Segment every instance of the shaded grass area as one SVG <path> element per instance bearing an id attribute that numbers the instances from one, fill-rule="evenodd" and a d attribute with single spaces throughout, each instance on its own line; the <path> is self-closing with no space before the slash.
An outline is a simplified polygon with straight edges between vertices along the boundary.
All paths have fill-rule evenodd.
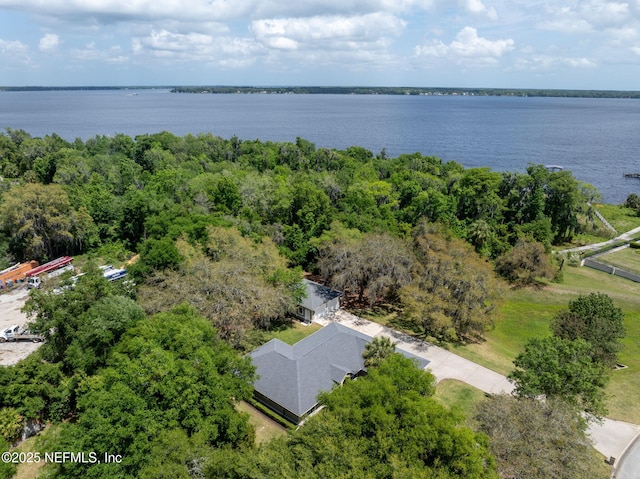
<path id="1" fill-rule="evenodd" d="M 277 437 L 287 435 L 287 429 L 245 401 L 241 401 L 236 404 L 236 410 L 249 414 L 249 423 L 254 427 L 256 436 L 255 439 L 256 445 L 269 441 Z"/>
<path id="2" fill-rule="evenodd" d="M 634 273 L 640 274 L 640 249 L 629 248 L 627 248 L 603 255 L 596 258 L 597 261 L 613 266 L 621 268 Z"/>
<path id="3" fill-rule="evenodd" d="M 44 458 L 42 456 L 40 462 L 24 462 L 19 464 L 16 473 L 13 477 L 13 479 L 32 479 L 37 477 L 41 470 L 45 465 Z M 21 443 L 19 447 L 16 448 L 16 451 L 23 452 L 34 452 L 38 451 L 37 444 L 39 438 L 38 436 L 34 436 Z M 47 430 L 40 432 L 40 434 L 46 434 Z M 52 428 L 54 426 L 48 426 L 48 429 Z"/>
<path id="4" fill-rule="evenodd" d="M 19 444 L 14 450 L 18 452 L 31 453 L 40 453 L 40 462 L 23 462 L 19 464 L 16 473 L 11 479 L 33 479 L 37 477 L 47 477 L 46 473 L 47 469 L 45 460 L 45 452 L 56 452 L 50 445 L 52 441 L 56 439 L 60 431 L 60 425 L 56 424 L 47 424 L 47 426 L 37 434 Z"/>
<path id="5" fill-rule="evenodd" d="M 370 308 L 354 310 L 352 312 L 360 317 L 388 327 L 394 327 L 399 313 L 402 310 L 396 306 L 385 303 L 377 304 Z"/>
<path id="6" fill-rule="evenodd" d="M 323 327 L 316 323 L 313 323 L 306 325 L 298 321 L 293 321 L 290 326 L 283 327 L 279 329 L 271 331 L 266 334 L 266 341 L 276 338 L 288 344 L 292 345 L 310 335 Z"/>
<path id="7" fill-rule="evenodd" d="M 473 427 L 473 419 L 476 407 L 481 401 L 485 400 L 485 396 L 484 392 L 463 382 L 451 378 L 438 382 L 434 398 L 449 408 L 458 408 L 464 414 L 465 418 L 464 424 L 469 427 Z"/>

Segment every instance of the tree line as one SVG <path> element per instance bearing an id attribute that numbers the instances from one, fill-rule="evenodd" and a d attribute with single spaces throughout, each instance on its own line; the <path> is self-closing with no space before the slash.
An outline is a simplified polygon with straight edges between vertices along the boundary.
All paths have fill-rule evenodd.
<path id="1" fill-rule="evenodd" d="M 569 241 L 586 226 L 579 218 L 593 219 L 593 212 L 587 203 L 599 198 L 594 188 L 577 181 L 568 170 L 550 173 L 542 165 L 529 165 L 526 173 L 494 172 L 484 168 L 464 169 L 460 164 L 417 153 L 388 158 L 384 151 L 377 155 L 356 145 L 345 150 L 322 149 L 299 137 L 295 143 L 279 143 L 220 138 L 209 134 L 178 136 L 165 132 L 133 138 L 119 134 L 69 142 L 54 134 L 43 138 L 32 138 L 22 130 L 8 130 L 0 136 L 0 164 L 3 209 L 0 221 L 4 237 L 3 252 L 16 260 L 26 258 L 45 259 L 64 253 L 83 253 L 114 242 L 136 251 L 143 241 L 187 234 L 194 238 L 201 234 L 205 225 L 226 222 L 250 237 L 270 237 L 291 265 L 311 269 L 318 260 L 318 250 L 312 243 L 336 222 L 363 233 L 382 232 L 405 238 L 422 218 L 444 225 L 454 236 L 470 243 L 481 256 L 494 259 L 510 250 L 521 238 L 539 242 L 548 250 L 551 245 Z"/>
<path id="2" fill-rule="evenodd" d="M 195 87 L 183 86 L 171 88 L 172 92 L 178 93 L 249 94 L 342 94 L 407 95 L 449 95 L 543 97 L 611 98 L 640 98 L 640 92 L 635 91 L 550 89 L 511 89 L 489 88 L 456 88 L 434 87 L 357 87 L 321 86 L 270 87 L 234 86 L 199 86 Z"/>

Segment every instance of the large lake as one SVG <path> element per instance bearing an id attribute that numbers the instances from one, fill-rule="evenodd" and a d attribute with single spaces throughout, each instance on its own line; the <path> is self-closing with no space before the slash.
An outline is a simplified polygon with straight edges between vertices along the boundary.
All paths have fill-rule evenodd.
<path id="1" fill-rule="evenodd" d="M 241 139 L 281 141 L 294 141 L 298 136 L 313 142 L 318 146 L 341 149 L 354 145 L 363 146 L 378 155 L 384 148 L 389 156 L 417 152 L 459 162 L 466 167 L 486 166 L 498 171 L 524 171 L 529 163 L 560 165 L 569 170 L 579 179 L 595 185 L 608 203 L 622 203 L 631 192 L 640 194 L 640 179 L 623 179 L 623 173 L 640 173 L 640 100 L 608 99 L 439 96 L 333 95 L 317 95 L 173 94 L 168 90 L 137 90 L 0 92 L 0 128 L 23 129 L 35 137 L 55 133 L 68 140 L 121 133 L 132 136 L 166 130 L 178 135 L 207 132 L 226 138 L 235 135 Z"/>

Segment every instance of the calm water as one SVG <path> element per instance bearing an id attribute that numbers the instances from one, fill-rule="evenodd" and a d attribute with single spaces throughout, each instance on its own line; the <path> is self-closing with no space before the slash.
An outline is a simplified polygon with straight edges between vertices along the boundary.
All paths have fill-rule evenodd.
<path id="1" fill-rule="evenodd" d="M 226 138 L 236 135 L 240 138 L 293 142 L 298 135 L 322 147 L 343 149 L 353 145 L 363 146 L 376 154 L 385 149 L 389 156 L 417 152 L 459 162 L 466 167 L 486 166 L 499 171 L 524 171 L 529 163 L 562 165 L 580 179 L 593 184 L 600 190 L 606 202 L 620 203 L 632 192 L 640 194 L 640 179 L 623 179 L 623 173 L 640 173 L 640 100 L 554 98 L 385 96 L 333 95 L 207 95 L 173 94 L 165 90 L 140 90 L 136 92 L 116 91 L 10 92 L 0 92 L 0 128 L 24 129 L 34 137 L 55 133 L 69 140 L 122 133 L 132 136 L 166 130 L 179 135 L 207 132 Z"/>

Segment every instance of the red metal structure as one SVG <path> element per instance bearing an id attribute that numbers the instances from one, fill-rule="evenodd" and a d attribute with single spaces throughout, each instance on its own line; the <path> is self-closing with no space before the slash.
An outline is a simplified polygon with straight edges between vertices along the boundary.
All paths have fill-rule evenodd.
<path id="1" fill-rule="evenodd" d="M 25 276 L 30 277 L 38 276 L 42 274 L 48 273 L 64 267 L 72 263 L 74 257 L 64 256 L 42 265 L 32 269 L 24 274 Z"/>

